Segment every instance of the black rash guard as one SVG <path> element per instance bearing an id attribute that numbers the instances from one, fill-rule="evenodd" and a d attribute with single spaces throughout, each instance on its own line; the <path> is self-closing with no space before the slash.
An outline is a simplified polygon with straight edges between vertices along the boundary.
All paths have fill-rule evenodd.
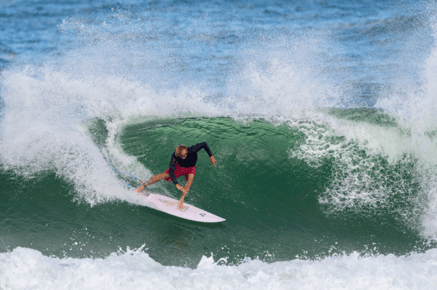
<path id="1" fill-rule="evenodd" d="M 181 158 L 176 156 L 175 153 L 172 154 L 171 159 L 169 170 L 169 174 L 171 179 L 176 186 L 178 184 L 174 173 L 176 164 L 177 163 L 182 167 L 184 168 L 191 167 L 195 166 L 197 161 L 197 152 L 201 150 L 201 149 L 205 149 L 210 158 L 212 154 L 210 149 L 206 143 L 207 142 L 202 142 L 190 147 L 188 147 L 188 153 L 186 158 L 184 159 Z"/>

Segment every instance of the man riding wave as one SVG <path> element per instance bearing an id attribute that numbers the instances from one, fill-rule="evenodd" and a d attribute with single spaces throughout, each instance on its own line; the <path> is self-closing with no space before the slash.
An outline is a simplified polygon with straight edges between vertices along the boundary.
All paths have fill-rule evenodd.
<path id="1" fill-rule="evenodd" d="M 179 202 L 179 208 L 182 209 L 184 199 L 193 182 L 196 171 L 197 154 L 202 148 L 206 151 L 210 158 L 211 163 L 216 167 L 216 160 L 206 142 L 202 142 L 190 147 L 183 145 L 181 145 L 175 148 L 175 152 L 172 154 L 169 168 L 165 172 L 154 176 L 145 183 L 141 181 L 143 185 L 137 188 L 137 192 L 140 192 L 150 185 L 151 185 L 165 178 L 168 183 L 171 179 L 177 188 L 183 192 L 182 196 Z M 183 188 L 175 179 L 183 175 L 185 176 L 186 182 Z"/>

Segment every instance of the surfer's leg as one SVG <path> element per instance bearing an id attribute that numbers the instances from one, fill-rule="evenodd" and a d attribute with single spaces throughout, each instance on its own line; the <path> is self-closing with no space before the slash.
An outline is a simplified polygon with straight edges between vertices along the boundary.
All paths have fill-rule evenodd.
<path id="1" fill-rule="evenodd" d="M 164 172 L 165 173 L 158 174 L 149 179 L 146 183 L 146 186 L 148 186 L 157 182 L 163 179 L 171 178 L 169 174 Z"/>
<path id="2" fill-rule="evenodd" d="M 169 174 L 164 172 L 165 173 L 158 174 L 149 179 L 146 183 L 145 182 L 146 187 L 159 181 L 163 179 L 167 179 L 171 177 L 170 176 Z M 145 187 L 143 185 L 137 188 L 137 192 L 141 192 Z"/>

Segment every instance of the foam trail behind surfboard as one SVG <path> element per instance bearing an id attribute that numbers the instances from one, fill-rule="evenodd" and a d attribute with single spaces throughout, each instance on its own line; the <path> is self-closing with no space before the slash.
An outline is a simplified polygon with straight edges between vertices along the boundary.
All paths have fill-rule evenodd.
<path id="1" fill-rule="evenodd" d="M 140 181 L 140 182 L 142 181 L 138 178 L 128 173 L 121 172 L 114 167 L 110 162 L 107 156 L 105 156 L 105 158 L 112 169 L 116 172 L 120 174 L 127 175 L 128 175 Z M 125 184 L 130 188 L 132 189 L 136 189 L 130 185 L 126 182 Z"/>

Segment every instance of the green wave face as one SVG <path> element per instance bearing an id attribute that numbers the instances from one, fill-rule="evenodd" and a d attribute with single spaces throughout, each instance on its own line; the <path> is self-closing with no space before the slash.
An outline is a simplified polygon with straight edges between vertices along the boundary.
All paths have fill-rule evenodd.
<path id="1" fill-rule="evenodd" d="M 144 180 L 167 170 L 174 147 L 183 144 L 190 146 L 200 142 L 207 142 L 217 160 L 217 168 L 210 163 L 207 152 L 198 152 L 197 173 L 186 202 L 225 218 L 226 222 L 218 224 L 201 224 L 184 220 L 116 198 L 102 201 L 93 205 L 82 199 L 75 185 L 50 171 L 42 172 L 31 178 L 3 170 L 0 177 L 7 181 L 1 189 L 2 198 L 0 216 L 1 226 L 4 232 L 1 252 L 20 246 L 36 249 L 47 255 L 75 257 L 104 257 L 122 248 L 137 248 L 144 244 L 152 259 L 164 265 L 184 265 L 195 267 L 201 256 L 213 254 L 216 261 L 224 257 L 227 264 L 238 264 L 248 258 L 268 261 L 288 261 L 296 258 L 313 259 L 356 251 L 362 254 L 406 254 L 412 251 L 423 251 L 436 245 L 422 237 L 422 217 L 428 203 L 421 162 L 413 153 L 403 153 L 395 158 L 381 151 L 370 150 L 374 138 L 381 142 L 388 138 L 400 138 L 406 142 L 412 133 L 401 129 L 396 120 L 379 111 L 329 110 L 325 113 L 326 122 L 304 121 L 290 121 L 277 124 L 263 119 L 237 120 L 230 118 L 187 118 L 141 121 L 119 128 L 114 139 L 116 148 L 150 171 L 149 176 L 138 176 Z M 94 144 L 104 151 L 108 141 L 107 124 L 101 120 L 86 123 Z M 149 187 L 150 191 L 178 199 L 182 195 L 171 182 L 161 181 Z M 350 137 L 343 127 L 354 133 L 364 128 L 375 136 L 367 135 L 364 142 Z M 137 181 L 114 173 L 111 178 L 137 186 Z M 127 172 L 126 167 L 119 163 L 114 165 Z M 184 178 L 180 176 L 179 181 L 184 184 Z M 102 186 L 109 181 L 101 180 Z M 385 138 L 380 138 L 380 130 Z"/>
<path id="2" fill-rule="evenodd" d="M 227 219 L 224 224 L 215 226 L 189 225 L 184 221 L 166 217 L 156 227 L 168 227 L 170 223 L 180 225 L 179 233 L 170 231 L 164 239 L 170 248 L 183 244 L 188 252 L 199 253 L 212 252 L 220 257 L 228 257 L 228 262 L 237 262 L 246 257 L 268 260 L 290 260 L 297 256 L 311 258 L 345 252 L 358 251 L 365 253 L 406 253 L 423 243 L 415 226 L 414 205 L 410 196 L 416 196 L 419 189 L 411 172 L 416 160 L 407 156 L 394 163 L 389 163 L 385 157 L 377 154 L 369 155 L 354 141 L 347 141 L 344 137 L 325 134 L 327 127 L 308 122 L 300 122 L 294 125 L 287 124 L 275 125 L 264 120 L 240 122 L 229 118 L 195 118 L 144 123 L 126 127 L 118 137 L 125 152 L 136 157 L 155 175 L 168 169 L 171 154 L 176 146 L 183 144 L 190 146 L 203 141 L 208 143 L 217 161 L 217 169 L 210 163 L 206 152 L 199 152 L 195 181 L 186 201 Z M 358 112 L 352 110 L 340 114 L 335 111 L 329 113 L 346 120 L 355 119 L 357 115 L 381 127 L 391 127 L 396 125 L 390 118 L 382 116 L 377 112 Z M 180 193 L 171 182 L 161 181 L 149 189 L 153 192 L 180 197 Z M 311 139 L 315 133 L 327 149 L 325 153 L 318 156 L 316 165 L 312 154 L 304 154 L 314 143 Z M 347 188 L 370 197 L 354 198 L 341 190 Z M 153 210 L 143 209 L 146 217 L 157 215 Z M 350 168 L 354 163 L 362 167 Z M 348 187 L 348 182 L 356 185 Z"/>

